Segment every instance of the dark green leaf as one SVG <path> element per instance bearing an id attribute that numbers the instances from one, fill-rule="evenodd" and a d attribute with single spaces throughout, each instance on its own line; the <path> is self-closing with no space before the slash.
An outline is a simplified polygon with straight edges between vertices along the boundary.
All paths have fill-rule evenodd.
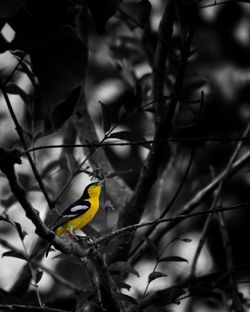
<path id="1" fill-rule="evenodd" d="M 117 238 L 110 240 L 107 244 L 100 247 L 100 250 L 102 254 L 112 254 L 117 248 L 120 249 L 122 248 L 120 247 L 119 246 L 119 239 L 121 238 Z"/>
<path id="2" fill-rule="evenodd" d="M 89 297 L 94 296 L 95 296 L 96 292 L 95 294 L 94 290 L 87 289 L 87 290 L 82 291 L 81 294 L 81 299 L 83 303 L 85 301 L 88 300 Z"/>
<path id="3" fill-rule="evenodd" d="M 21 253 L 19 253 L 15 251 L 10 250 L 12 251 L 10 251 L 4 252 L 2 255 L 2 257 L 9 257 L 18 258 L 24 260 L 29 260 Z"/>
<path id="4" fill-rule="evenodd" d="M 109 266 L 109 270 L 112 272 L 116 272 L 126 274 L 131 273 L 139 277 L 139 273 L 128 263 L 124 261 L 120 261 L 113 263 Z"/>
<path id="5" fill-rule="evenodd" d="M 41 279 L 43 275 L 43 271 L 37 270 L 36 271 L 36 278 L 35 282 L 36 284 L 39 283 L 39 282 Z"/>
<path id="6" fill-rule="evenodd" d="M 0 215 L 0 221 L 4 221 L 10 223 L 12 226 L 13 224 L 12 223 L 8 218 L 7 214 L 4 216 Z M 2 201 L 1 200 L 1 202 L 2 202 Z"/>
<path id="7" fill-rule="evenodd" d="M 133 304 L 138 305 L 138 302 L 132 297 L 124 294 L 118 293 L 117 292 L 114 296 L 116 299 L 129 302 Z"/>
<path id="8" fill-rule="evenodd" d="M 76 17 L 76 15 L 79 11 L 76 6 L 76 1 L 60 0 L 54 0 L 32 1 L 26 1 L 25 7 L 32 16 L 35 19 L 42 23 L 51 24 L 52 29 L 54 25 L 61 24 L 69 25 L 73 23 Z"/>
<path id="9" fill-rule="evenodd" d="M 102 0 L 87 0 L 88 5 L 92 16 L 96 25 L 96 26 L 98 33 L 102 34 L 105 30 L 105 26 L 108 19 L 114 15 L 117 10 L 119 6 L 121 1 L 119 0 L 110 0 L 106 1 Z"/>
<path id="10" fill-rule="evenodd" d="M 32 99 L 30 95 L 29 95 L 22 89 L 17 85 L 13 83 L 8 83 L 6 87 L 6 92 L 10 94 L 12 94 L 19 95 L 20 97 L 27 106 L 30 111 L 31 108 L 31 103 Z"/>
<path id="11" fill-rule="evenodd" d="M 0 17 L 7 18 L 12 16 L 16 14 L 16 13 L 24 4 L 26 0 L 11 0 L 13 1 L 7 0 L 1 0 L 0 3 Z"/>
<path id="12" fill-rule="evenodd" d="M 151 11 L 151 3 L 147 0 L 142 0 L 136 3 L 137 7 L 136 14 L 137 12 L 137 18 L 140 24 L 144 26 L 149 22 L 149 19 Z"/>
<path id="13" fill-rule="evenodd" d="M 164 257 L 160 259 L 159 258 L 159 262 L 187 262 L 188 264 L 188 260 L 185 259 L 181 257 L 177 256 L 167 256 L 169 257 Z"/>
<path id="14" fill-rule="evenodd" d="M 185 293 L 185 292 L 182 287 L 177 286 L 173 286 L 165 289 L 159 290 L 155 292 L 157 303 L 158 301 L 159 305 L 165 305 L 170 304 L 176 302 L 176 301 L 179 297 Z"/>
<path id="15" fill-rule="evenodd" d="M 120 12 L 120 14 L 123 20 L 125 20 L 129 28 L 133 30 L 138 27 L 147 28 L 147 25 L 149 21 L 151 10 L 151 5 L 149 1 L 147 0 L 142 0 L 138 1 L 128 1 L 123 3 L 122 9 Z"/>
<path id="16" fill-rule="evenodd" d="M 156 246 L 152 241 L 150 238 L 146 237 L 144 237 L 144 239 L 147 243 L 150 248 L 153 252 L 157 261 L 159 261 L 160 255 L 159 257 L 159 252 Z"/>
<path id="17" fill-rule="evenodd" d="M 20 223 L 16 222 L 14 222 L 16 228 L 19 236 L 22 241 L 27 234 L 26 232 L 22 230 Z"/>
<path id="18" fill-rule="evenodd" d="M 49 28 L 48 25 L 34 24 L 30 25 L 27 25 L 27 28 L 34 27 L 32 35 L 31 50 L 31 60 L 33 65 L 34 73 L 38 78 L 40 90 L 40 105 L 36 105 L 35 108 L 36 117 L 40 119 L 43 118 L 44 120 L 49 119 L 51 112 L 53 112 L 58 103 L 63 103 L 70 96 L 71 92 L 81 85 L 84 78 L 87 61 L 87 48 L 80 36 L 70 27 L 62 25 L 57 25 Z M 43 35 L 36 35 L 36 32 Z M 24 29 L 28 32 L 30 30 Z"/>
<path id="19" fill-rule="evenodd" d="M 131 288 L 132 287 L 128 284 L 123 282 L 119 282 L 118 284 L 117 282 L 117 286 L 120 288 L 121 288 L 125 289 L 129 291 Z"/>
<path id="20" fill-rule="evenodd" d="M 109 138 L 114 138 L 122 140 L 124 140 L 132 142 L 138 142 L 138 145 L 142 145 L 144 147 L 148 149 L 150 149 L 150 144 L 146 144 L 147 140 L 144 138 L 131 131 L 122 131 L 120 132 L 116 132 L 109 135 Z M 145 145 L 144 143 L 145 141 Z"/>
<path id="21" fill-rule="evenodd" d="M 185 77 L 184 86 L 184 88 L 191 89 L 193 90 L 198 89 L 205 85 L 207 82 L 207 80 L 201 77 Z"/>
<path id="22" fill-rule="evenodd" d="M 188 238 L 182 238 L 178 239 L 180 240 L 187 243 L 192 242 L 192 240 Z"/>
<path id="23" fill-rule="evenodd" d="M 148 282 L 150 283 L 154 280 L 162 277 L 166 277 L 167 275 L 161 272 L 155 271 L 151 273 L 150 273 L 148 277 Z"/>
<path id="24" fill-rule="evenodd" d="M 64 122 L 68 120 L 73 113 L 76 106 L 79 100 L 81 95 L 82 88 L 83 87 L 79 86 L 72 91 L 67 99 L 57 105 L 51 115 L 51 120 L 55 129 L 59 129 L 63 124 Z"/>
<path id="25" fill-rule="evenodd" d="M 110 111 L 108 107 L 108 105 L 103 104 L 105 103 L 99 102 L 101 105 L 102 112 L 102 116 L 103 128 L 105 134 L 108 130 L 109 130 L 111 126 Z"/>
<path id="26" fill-rule="evenodd" d="M 36 87 L 37 83 L 36 84 L 35 78 L 28 65 L 24 62 L 22 62 L 19 67 L 18 70 L 21 72 L 25 73 L 27 75 L 34 87 Z"/>

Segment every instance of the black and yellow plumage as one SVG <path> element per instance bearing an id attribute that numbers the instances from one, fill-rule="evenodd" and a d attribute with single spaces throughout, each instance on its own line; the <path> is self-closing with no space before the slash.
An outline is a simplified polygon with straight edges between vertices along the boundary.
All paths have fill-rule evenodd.
<path id="1" fill-rule="evenodd" d="M 92 220 L 96 214 L 99 208 L 99 204 L 102 184 L 103 184 L 103 179 L 102 181 L 89 184 L 85 189 L 82 195 L 79 199 L 74 202 L 66 209 L 63 212 L 58 218 L 52 228 L 53 231 L 59 236 L 65 233 L 69 234 L 70 236 L 74 237 L 74 231 L 82 228 L 88 224 Z"/>

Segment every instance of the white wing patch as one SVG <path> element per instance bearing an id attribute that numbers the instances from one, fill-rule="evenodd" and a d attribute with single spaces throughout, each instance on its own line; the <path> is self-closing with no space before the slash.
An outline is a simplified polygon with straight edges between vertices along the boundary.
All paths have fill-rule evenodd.
<path id="1" fill-rule="evenodd" d="M 71 208 L 71 212 L 81 211 L 80 210 L 86 211 L 89 207 L 85 205 L 79 205 L 75 206 Z"/>

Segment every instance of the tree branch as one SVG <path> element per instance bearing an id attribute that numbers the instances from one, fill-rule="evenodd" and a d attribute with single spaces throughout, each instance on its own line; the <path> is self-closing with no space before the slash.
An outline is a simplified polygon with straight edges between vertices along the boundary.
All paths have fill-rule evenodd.
<path id="1" fill-rule="evenodd" d="M 87 110 L 85 98 L 83 93 L 81 101 L 80 101 L 73 120 L 80 140 L 85 148 L 85 152 L 94 170 L 95 169 L 101 169 L 105 176 L 114 172 L 114 170 L 106 155 L 104 150 L 100 147 L 99 141 L 97 136 L 94 124 Z M 107 181 L 106 186 L 106 190 L 112 201 L 115 207 L 123 207 L 128 201 L 132 195 L 132 191 L 120 177 L 115 177 Z M 103 145 L 104 143 L 100 144 Z"/>
<path id="2" fill-rule="evenodd" d="M 1 90 L 6 103 L 13 121 L 15 125 L 17 133 L 18 133 L 19 137 L 24 149 L 26 150 L 28 149 L 26 143 L 21 126 L 20 125 L 13 109 L 7 93 L 5 89 L 5 87 L 1 81 L 0 82 L 0 90 Z M 30 164 L 32 170 L 40 188 L 44 196 L 47 201 L 48 205 L 51 209 L 53 208 L 53 204 L 48 195 L 46 190 L 39 173 L 37 169 L 29 152 L 24 152 L 27 157 Z"/>
<path id="3" fill-rule="evenodd" d="M 179 216 L 191 214 L 199 204 L 203 202 L 206 198 L 210 196 L 217 187 L 221 181 L 225 179 L 226 175 L 228 177 L 233 175 L 236 173 L 249 162 L 250 158 L 250 152 L 246 152 L 246 153 L 233 163 L 231 168 L 229 172 L 227 172 L 227 169 L 223 170 L 216 178 L 204 187 L 197 191 L 195 195 L 185 204 L 180 213 Z M 165 227 L 160 229 L 156 232 L 152 238 L 152 240 L 158 242 L 161 238 L 161 237 L 167 233 L 175 227 L 181 222 L 186 219 L 179 218 L 181 219 L 177 219 Z M 132 255 L 129 262 L 133 265 L 140 259 L 146 248 L 145 245 L 140 248 Z"/>

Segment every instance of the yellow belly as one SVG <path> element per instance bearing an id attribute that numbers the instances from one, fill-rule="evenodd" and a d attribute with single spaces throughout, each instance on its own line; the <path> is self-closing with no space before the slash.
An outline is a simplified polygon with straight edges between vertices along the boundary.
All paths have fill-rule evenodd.
<path id="1" fill-rule="evenodd" d="M 93 219 L 97 212 L 99 207 L 99 202 L 97 201 L 92 201 L 91 203 L 91 207 L 88 211 L 74 219 L 73 219 L 58 227 L 55 231 L 56 235 L 60 236 L 61 235 L 66 232 L 71 232 L 82 228 L 86 225 Z"/>

